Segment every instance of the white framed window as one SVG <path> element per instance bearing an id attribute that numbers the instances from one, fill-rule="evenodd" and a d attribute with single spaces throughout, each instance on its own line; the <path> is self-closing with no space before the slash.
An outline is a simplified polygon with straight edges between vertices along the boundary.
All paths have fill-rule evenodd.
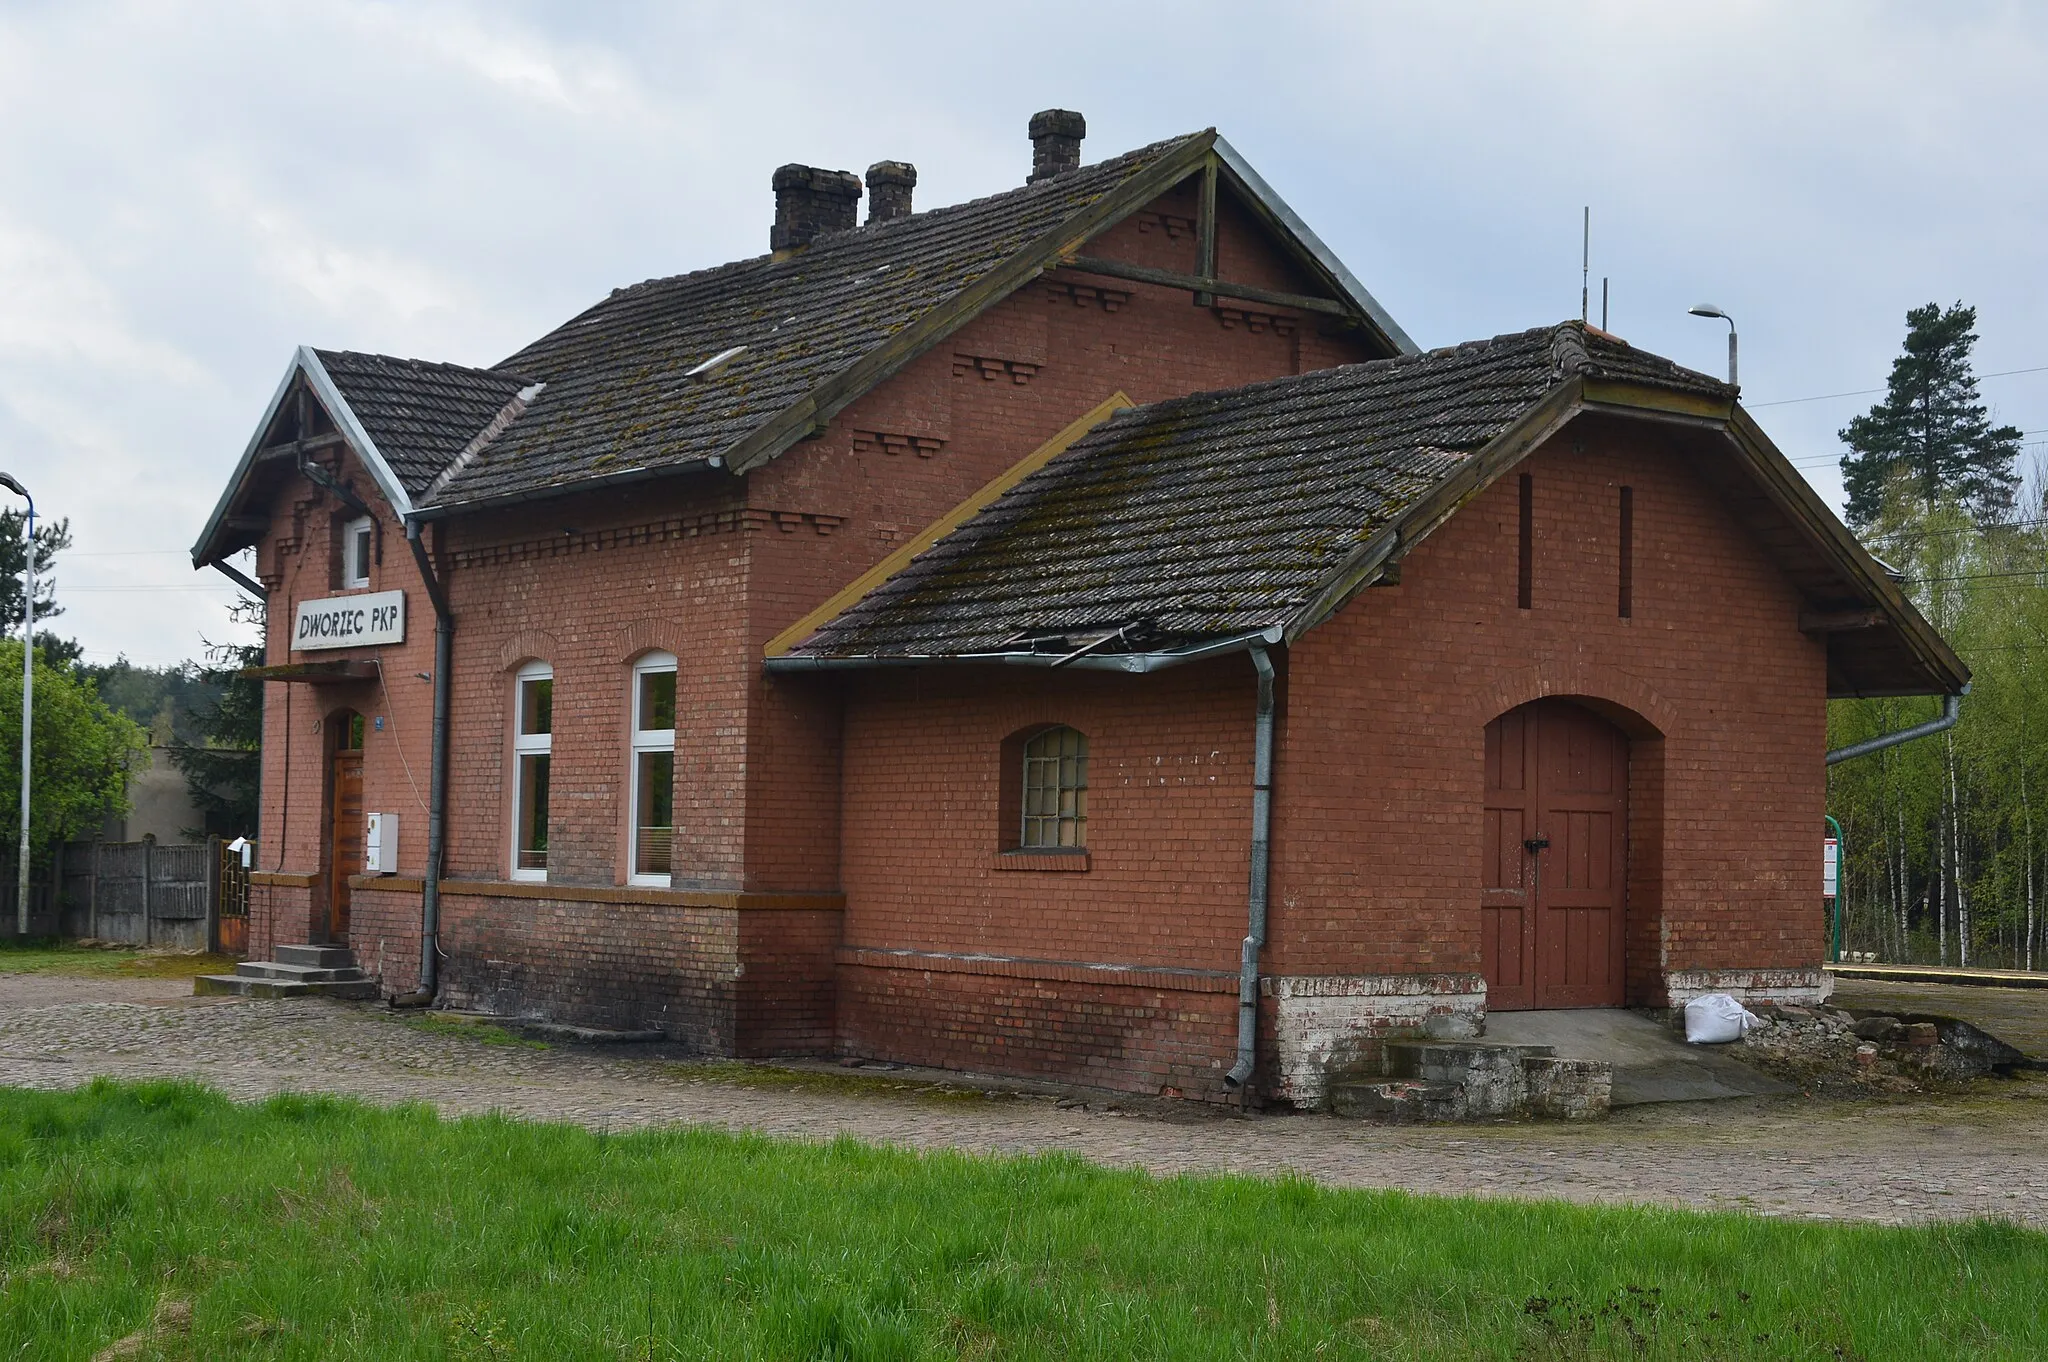
<path id="1" fill-rule="evenodd" d="M 674 762 L 677 661 L 673 655 L 653 652 L 634 665 L 630 695 L 632 734 L 630 748 L 629 883 L 665 887 L 670 884 L 674 827 Z"/>
<path id="2" fill-rule="evenodd" d="M 513 736 L 514 760 L 511 877 L 516 880 L 546 880 L 548 863 L 549 783 L 552 737 L 552 669 L 547 663 L 532 663 L 520 668 L 515 681 Z"/>
<path id="3" fill-rule="evenodd" d="M 368 587 L 374 548 L 374 526 L 370 517 L 365 516 L 350 521 L 344 526 L 342 587 L 347 588 Z"/>
<path id="4" fill-rule="evenodd" d="M 1034 849 L 1082 850 L 1086 847 L 1088 764 L 1087 736 L 1070 726 L 1049 728 L 1026 741 L 1023 752 L 1020 847 Z"/>

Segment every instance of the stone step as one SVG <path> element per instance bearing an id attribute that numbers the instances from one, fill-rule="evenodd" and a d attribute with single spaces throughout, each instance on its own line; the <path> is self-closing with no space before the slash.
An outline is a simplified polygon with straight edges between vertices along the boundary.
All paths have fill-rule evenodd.
<path id="1" fill-rule="evenodd" d="M 280 945 L 274 949 L 276 963 L 328 969 L 350 968 L 356 964 L 348 947 L 325 945 Z"/>
<path id="2" fill-rule="evenodd" d="M 303 983 L 357 981 L 365 977 L 360 969 L 354 967 L 330 968 L 275 962 L 256 962 L 247 961 L 236 964 L 235 974 L 248 978 L 282 980 Z"/>
<path id="3" fill-rule="evenodd" d="M 1454 1083 L 1433 1083 L 1402 1079 L 1374 1082 L 1341 1082 L 1331 1087 L 1331 1107 L 1336 1115 L 1392 1124 L 1403 1124 L 1427 1121 L 1453 1121 L 1466 1119 L 1465 1089 Z"/>
<path id="4" fill-rule="evenodd" d="M 362 978 L 304 982 L 288 979 L 236 975 L 202 975 L 194 979 L 194 995 L 218 995 L 276 999 L 312 996 L 367 1000 L 379 997 L 379 985 L 374 979 Z"/>

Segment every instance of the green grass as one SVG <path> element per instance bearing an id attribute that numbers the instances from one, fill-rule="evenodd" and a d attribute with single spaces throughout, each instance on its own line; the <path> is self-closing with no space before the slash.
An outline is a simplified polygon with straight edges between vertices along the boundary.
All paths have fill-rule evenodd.
<path id="1" fill-rule="evenodd" d="M 1155 1177 L 1104 1170 L 1070 1157 L 996 1158 L 898 1152 L 844 1140 L 814 1146 L 696 1130 L 609 1135 L 495 1118 L 443 1121 L 418 1106 L 385 1110 L 297 1095 L 241 1108 L 195 1085 L 98 1083 L 74 1093 L 0 1092 L 0 1357 L 85 1358 L 125 1337 L 130 1357 L 427 1359 L 830 1358 L 1879 1358 L 2038 1357 L 2048 1352 L 2048 1238 L 1993 1222 L 1898 1230 L 1784 1223 L 1745 1217 L 1332 1191 L 1291 1179 Z"/>
<path id="2" fill-rule="evenodd" d="M 103 977 L 149 978 L 190 978 L 201 974 L 232 973 L 237 960 L 234 956 L 121 947 L 87 947 L 51 939 L 30 938 L 0 942 L 0 973 L 53 973 Z"/>

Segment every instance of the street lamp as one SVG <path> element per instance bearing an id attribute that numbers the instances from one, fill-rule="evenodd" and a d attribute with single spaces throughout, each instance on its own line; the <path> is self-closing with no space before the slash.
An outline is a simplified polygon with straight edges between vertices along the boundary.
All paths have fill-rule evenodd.
<path id="1" fill-rule="evenodd" d="M 26 938 L 29 932 L 30 810 L 32 789 L 31 744 L 33 689 L 33 627 L 35 554 L 33 498 L 19 481 L 8 473 L 0 472 L 0 486 L 24 498 L 29 505 L 24 530 L 24 661 L 21 728 L 21 792 L 17 917 L 19 937 Z"/>
<path id="2" fill-rule="evenodd" d="M 1698 304 L 1688 310 L 1690 315 L 1727 321 L 1729 325 L 1728 364 L 1728 382 L 1731 387 L 1738 385 L 1737 352 L 1737 338 L 1735 325 L 1732 318 L 1719 308 L 1709 304 Z"/>

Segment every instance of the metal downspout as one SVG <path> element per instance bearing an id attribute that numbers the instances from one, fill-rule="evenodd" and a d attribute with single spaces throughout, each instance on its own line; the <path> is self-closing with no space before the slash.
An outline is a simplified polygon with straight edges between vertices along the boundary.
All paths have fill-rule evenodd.
<path id="1" fill-rule="evenodd" d="M 1947 731 L 1957 724 L 1962 696 L 1970 691 L 1967 682 L 1960 692 L 1946 696 L 1943 713 L 1939 717 L 1905 729 L 1875 737 L 1827 752 L 1825 762 L 1829 766 L 1882 751 L 1909 741 Z"/>
<path id="2" fill-rule="evenodd" d="M 406 537 L 436 614 L 427 865 L 423 883 L 421 953 L 417 992 L 392 999 L 395 1005 L 430 1006 L 437 990 L 440 886 L 445 850 L 451 662 L 454 621 L 444 590 L 433 572 L 416 521 L 407 522 Z"/>
<path id="3" fill-rule="evenodd" d="M 1237 1059 L 1225 1076 L 1227 1087 L 1241 1088 L 1254 1073 L 1260 952 L 1266 938 L 1275 696 L 1274 669 L 1264 648 L 1255 645 L 1248 651 L 1258 674 L 1252 828 L 1248 905 L 1248 933 L 1242 944 Z"/>

